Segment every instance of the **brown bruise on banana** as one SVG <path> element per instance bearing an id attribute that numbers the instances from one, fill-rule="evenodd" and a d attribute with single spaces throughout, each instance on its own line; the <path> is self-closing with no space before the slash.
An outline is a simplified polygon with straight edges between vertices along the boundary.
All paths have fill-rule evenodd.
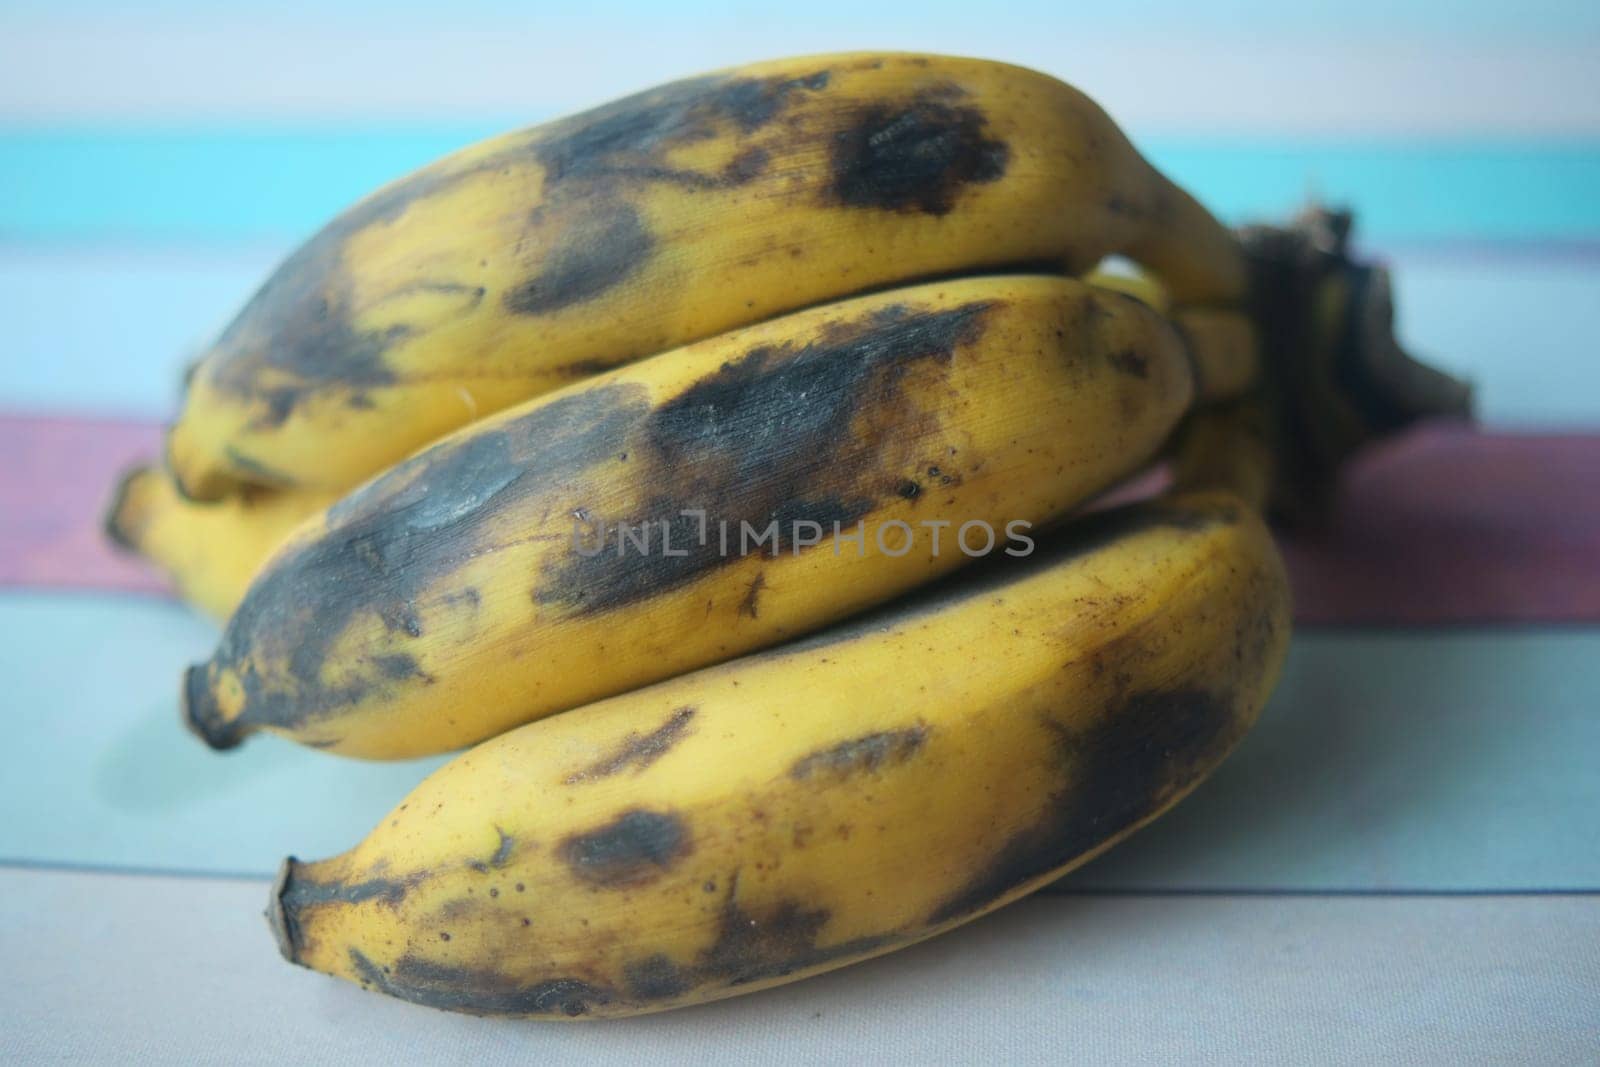
<path id="1" fill-rule="evenodd" d="M 774 555 L 792 550 L 783 533 L 806 521 L 831 534 L 835 523 L 846 529 L 897 494 L 898 482 L 882 485 L 890 451 L 907 422 L 910 406 L 901 387 L 907 374 L 921 364 L 948 365 L 958 347 L 978 341 L 997 300 L 938 310 L 891 305 L 858 320 L 831 323 L 807 343 L 757 347 L 696 383 L 651 413 L 643 438 L 649 469 L 637 479 L 651 490 L 637 515 L 610 517 L 634 527 L 657 516 L 671 516 L 668 542 L 685 547 L 685 555 L 658 553 L 619 559 L 614 538 L 594 555 L 573 554 L 553 562 L 534 594 L 538 603 L 560 605 L 575 615 L 611 611 L 684 585 L 738 560 L 722 554 L 717 537 L 698 544 L 700 520 L 694 512 L 759 529 L 775 521 L 779 530 Z M 766 578 L 757 575 L 741 607 L 750 618 L 759 617 L 759 596 Z"/>
<path id="2" fill-rule="evenodd" d="M 198 374 L 222 392 L 254 402 L 253 430 L 281 427 L 308 394 L 335 387 L 350 397 L 364 396 L 367 390 L 393 384 L 396 377 L 383 358 L 389 348 L 411 335 L 408 328 L 399 324 L 374 333 L 356 327 L 353 286 L 342 270 L 342 253 L 347 240 L 369 227 L 395 220 L 414 201 L 438 192 L 453 180 L 441 167 L 432 167 L 381 191 L 341 215 L 285 260 L 226 329 L 185 384 Z"/>
<path id="3" fill-rule="evenodd" d="M 1047 715 L 1043 720 L 1060 773 L 1060 787 L 1051 793 L 1033 821 L 1006 836 L 983 869 L 928 914 L 929 928 L 958 923 L 1045 881 L 1071 865 L 1063 857 L 1083 857 L 1159 815 L 1202 780 L 1241 740 L 1258 710 L 1250 685 L 1234 688 L 1231 679 L 1258 679 L 1285 636 L 1273 596 L 1261 584 L 1272 580 L 1262 571 L 1240 575 L 1247 588 L 1235 617 L 1231 634 L 1210 671 L 1212 681 L 1157 689 L 1139 687 L 1140 664 L 1149 654 L 1150 635 L 1135 631 L 1113 639 L 1094 653 L 1089 663 L 1093 679 L 1108 690 L 1105 710 L 1089 724 L 1071 724 Z M 1243 505 L 1213 501 L 1203 509 L 1170 508 L 1158 501 L 1084 519 L 1067 531 L 1073 554 L 1155 525 L 1193 533 L 1244 522 Z M 1098 529 L 1076 530 L 1087 522 Z"/>
<path id="4" fill-rule="evenodd" d="M 565 780 L 567 784 L 608 778 L 630 768 L 636 774 L 643 771 L 663 756 L 685 737 L 697 710 L 694 706 L 686 705 L 675 710 L 661 726 L 645 734 L 631 733 L 599 760 L 569 775 Z"/>
<path id="5" fill-rule="evenodd" d="M 940 374 L 958 347 L 976 342 L 1001 301 L 988 300 L 939 309 L 893 304 L 824 325 L 810 341 L 755 347 L 653 407 L 638 383 L 609 382 L 562 396 L 486 431 L 453 439 L 397 466 L 329 509 L 323 534 L 281 553 L 239 604 L 210 663 L 191 668 L 183 685 L 184 720 L 212 747 L 229 748 L 254 728 L 297 728 L 402 685 L 429 685 L 433 677 L 406 651 L 374 656 L 330 681 L 323 670 L 339 637 L 357 618 L 374 617 L 395 636 L 423 637 L 421 602 L 449 583 L 454 570 L 496 547 L 493 530 L 501 516 L 572 511 L 568 497 L 585 472 L 620 455 L 630 456 L 626 476 L 645 504 L 629 523 L 673 516 L 672 543 L 689 546 L 685 555 L 554 554 L 528 594 L 534 606 L 574 617 L 619 610 L 740 563 L 737 554 L 722 555 L 716 537 L 695 545 L 698 522 L 685 508 L 762 528 L 775 519 L 784 532 L 807 520 L 831 534 L 835 522 L 848 527 L 886 502 L 902 500 L 901 479 L 885 472 L 903 465 L 913 407 L 902 386 L 922 366 Z M 242 690 L 242 711 L 231 717 L 223 713 L 217 690 L 234 683 Z M 747 601 L 752 618 L 759 612 L 759 584 Z M 780 537 L 777 552 L 792 550 Z"/>
<path id="6" fill-rule="evenodd" d="M 420 1005 L 472 1014 L 525 1017 L 556 1016 L 578 1017 L 597 1007 L 609 1005 L 614 998 L 609 991 L 574 978 L 559 978 L 533 983 L 520 983 L 492 970 L 445 965 L 410 955 L 402 956 L 392 967 L 376 965 L 355 947 L 348 951 L 355 978 L 361 985 Z"/>
<path id="7" fill-rule="evenodd" d="M 653 255 L 656 239 L 627 194 L 653 181 L 702 188 L 746 183 L 759 175 L 764 158 L 753 149 L 742 152 L 726 170 L 713 175 L 673 168 L 665 160 L 670 149 L 733 131 L 746 136 L 775 119 L 796 93 L 825 88 L 827 71 L 797 79 L 701 78 L 674 83 L 505 139 L 505 146 L 464 166 L 447 159 L 393 184 L 339 216 L 285 261 L 219 338 L 200 371 L 220 390 L 257 403 L 254 429 L 278 428 L 310 395 L 335 392 L 360 407 L 369 391 L 400 381 L 387 356 L 391 350 L 422 335 L 426 325 L 394 322 L 378 330 L 363 330 L 356 322 L 362 309 L 342 256 L 349 242 L 364 231 L 393 223 L 415 204 L 483 175 L 519 173 L 533 163 L 542 170 L 542 187 L 528 210 L 527 227 L 539 234 L 532 273 L 498 299 L 512 312 L 537 316 L 589 301 L 627 279 Z M 446 278 L 412 282 L 458 298 L 453 317 L 476 315 L 486 302 L 484 288 Z"/>
<path id="8" fill-rule="evenodd" d="M 1008 144 L 987 134 L 987 118 L 981 110 L 961 103 L 966 94 L 959 86 L 951 82 L 917 94 L 907 102 L 865 105 L 835 137 L 830 159 L 832 175 L 827 197 L 844 206 L 943 216 L 951 212 L 965 186 L 995 182 L 1003 176 L 1012 155 Z"/>
<path id="9" fill-rule="evenodd" d="M 535 273 L 503 295 L 505 309 L 519 315 L 544 315 L 591 301 L 626 281 L 647 263 L 657 244 L 633 198 L 639 197 L 653 182 L 690 190 L 727 189 L 745 185 L 762 175 L 768 162 L 768 150 L 754 144 L 744 148 L 719 170 L 710 173 L 671 165 L 669 154 L 673 149 L 730 133 L 743 140 L 774 121 L 797 95 L 826 89 L 831 75 L 823 71 L 795 78 L 703 78 L 670 84 L 552 124 L 538 134 L 532 151 L 543 169 L 543 201 L 530 213 L 529 224 L 554 251 Z"/>
<path id="10" fill-rule="evenodd" d="M 559 484 L 609 453 L 647 410 L 643 387 L 606 385 L 558 399 L 491 432 L 459 439 L 398 466 L 328 510 L 324 534 L 285 551 L 251 587 L 231 618 L 211 664 L 190 668 L 183 687 L 185 721 L 214 748 L 237 744 L 246 725 L 289 724 L 358 702 L 373 691 L 408 682 L 427 684 L 429 677 L 406 652 L 374 658 L 362 672 L 331 684 L 323 679 L 323 666 L 334 642 L 353 618 L 371 612 L 388 630 L 417 638 L 424 632 L 415 601 L 429 588 L 467 560 L 462 546 L 477 541 L 498 511 L 539 490 L 541 476 Z M 213 685 L 222 672 L 239 679 L 247 714 L 230 722 L 217 706 Z M 259 663 L 280 664 L 292 685 L 273 684 L 262 677 Z"/>
<path id="11" fill-rule="evenodd" d="M 988 133 L 986 116 L 954 81 L 937 84 L 902 100 L 857 105 L 841 100 L 845 126 L 829 118 L 830 108 L 794 115 L 796 106 L 828 91 L 833 73 L 823 69 L 791 77 L 711 76 L 676 82 L 504 139 L 504 146 L 466 164 L 446 160 L 391 185 L 338 217 L 284 262 L 217 341 L 202 370 L 217 389 L 255 404 L 252 430 L 280 428 L 312 395 L 341 396 L 348 407 L 370 407 L 372 391 L 406 381 L 389 354 L 442 324 L 484 313 L 492 301 L 517 316 L 545 316 L 592 302 L 634 278 L 655 256 L 659 242 L 641 206 L 651 187 L 665 185 L 689 192 L 732 190 L 768 177 L 770 137 L 787 155 L 802 154 L 807 138 L 830 160 L 820 194 L 824 206 L 943 216 L 951 211 L 967 186 L 993 182 L 1005 175 L 1010 146 Z M 529 269 L 523 279 L 497 295 L 480 285 L 451 278 L 424 278 L 377 298 L 359 292 L 344 263 L 344 250 L 362 232 L 392 224 L 414 205 L 468 181 L 498 174 L 529 182 L 531 203 L 521 227 Z M 358 321 L 368 304 L 423 289 L 446 298 L 450 309 L 439 319 L 363 328 Z M 674 151 L 727 137 L 742 146 L 722 167 L 708 171 L 673 164 Z M 638 351 L 621 350 L 605 358 L 585 358 L 569 369 L 577 375 L 637 357 Z M 527 176 L 532 163 L 540 174 L 536 195 Z M 242 453 L 235 460 L 241 474 L 254 474 Z M 853 289 L 841 282 L 837 296 Z"/>
<path id="12" fill-rule="evenodd" d="M 747 985 L 818 969 L 830 963 L 884 949 L 895 941 L 892 934 L 866 936 L 832 944 L 824 943 L 822 933 L 832 916 L 830 910 L 787 897 L 760 907 L 740 901 L 740 872 L 732 873 L 714 920 L 715 939 L 691 961 L 679 963 L 666 953 L 655 953 L 623 964 L 620 988 L 629 1002 L 641 1006 L 676 1000 L 698 989 Z"/>
<path id="13" fill-rule="evenodd" d="M 1232 746 L 1243 729 L 1233 695 L 1198 689 L 1135 692 L 1117 701 L 1087 729 L 1074 729 L 1049 718 L 1045 721 L 1064 771 L 1060 790 L 1051 795 L 1037 821 L 1006 838 L 987 866 L 932 912 L 927 921 L 934 926 L 984 910 L 998 899 L 1056 871 L 1070 858 L 1085 854 L 1112 836 L 1158 813 L 1172 797 L 1207 773 Z"/>
<path id="14" fill-rule="evenodd" d="M 754 620 L 760 618 L 760 597 L 766 586 L 765 572 L 759 572 L 749 583 L 739 605 L 739 615 Z"/>
<path id="15" fill-rule="evenodd" d="M 559 854 L 576 877 L 587 884 L 612 889 L 639 886 L 653 881 L 692 851 L 692 839 L 684 819 L 676 814 L 635 809 L 624 812 L 606 825 L 566 838 L 559 847 Z"/>
<path id="16" fill-rule="evenodd" d="M 665 953 L 653 953 L 625 963 L 616 982 L 590 976 L 591 967 L 574 968 L 574 975 L 526 980 L 509 975 L 499 966 L 469 967 L 444 963 L 407 951 L 390 966 L 377 965 L 355 946 L 347 949 L 353 979 L 363 986 L 430 1007 L 482 1015 L 576 1017 L 590 1014 L 668 1005 L 706 987 L 733 988 L 799 974 L 891 947 L 896 939 L 891 935 L 862 937 L 835 944 L 819 944 L 821 932 L 831 917 L 830 912 L 789 899 L 752 911 L 738 901 L 738 873 L 733 874 L 716 916 L 714 941 L 692 961 L 681 964 Z"/>
<path id="17" fill-rule="evenodd" d="M 827 776 L 845 777 L 862 772 L 868 772 L 912 758 L 927 740 L 928 731 L 925 725 L 919 723 L 906 729 L 876 732 L 848 740 L 802 757 L 794 763 L 789 772 L 791 778 L 802 781 Z"/>
<path id="18" fill-rule="evenodd" d="M 306 945 L 306 939 L 301 926 L 301 917 L 331 905 L 358 905 L 375 902 L 390 908 L 397 908 L 411 888 L 425 881 L 425 872 L 405 878 L 388 877 L 382 872 L 369 872 L 361 881 L 343 882 L 336 879 L 322 880 L 302 874 L 305 865 L 291 857 L 285 860 L 274 887 L 267 915 L 281 952 L 293 961 Z"/>
<path id="19" fill-rule="evenodd" d="M 498 839 L 495 849 L 486 861 L 468 861 L 468 867 L 479 873 L 486 873 L 490 871 L 504 868 L 509 862 L 517 844 L 516 839 L 497 826 L 495 828 Z"/>

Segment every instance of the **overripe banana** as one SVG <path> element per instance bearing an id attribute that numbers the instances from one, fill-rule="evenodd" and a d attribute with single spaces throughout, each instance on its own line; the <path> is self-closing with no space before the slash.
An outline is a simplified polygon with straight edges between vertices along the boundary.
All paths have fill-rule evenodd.
<path id="1" fill-rule="evenodd" d="M 1081 275 L 1110 253 L 1123 253 L 1149 268 L 1181 304 L 1233 301 L 1245 291 L 1244 266 L 1233 235 L 1147 163 L 1092 100 L 1046 75 L 995 62 L 908 54 L 855 54 L 780 60 L 672 83 L 572 117 L 472 146 L 387 187 L 338 217 L 282 264 L 221 336 L 198 368 L 168 442 L 168 464 L 187 495 L 213 500 L 244 484 L 345 489 L 464 423 L 613 365 L 822 301 L 921 278 L 1027 266 Z"/>
<path id="2" fill-rule="evenodd" d="M 1222 759 L 1256 718 L 1279 669 L 1289 629 L 1286 578 L 1269 536 L 1253 509 L 1228 493 L 1194 493 L 1077 521 L 1028 560 L 996 558 L 905 604 L 820 635 L 531 724 L 479 746 L 433 773 L 351 852 L 316 863 L 286 862 L 268 908 L 283 953 L 293 961 L 411 1001 L 480 1014 L 569 1017 L 640 1013 L 752 991 L 889 951 L 975 917 L 1039 886 L 1135 830 L 1181 798 Z"/>
<path id="3" fill-rule="evenodd" d="M 142 466 L 129 472 L 117 487 L 104 524 L 111 541 L 146 558 L 170 577 L 181 597 L 219 621 L 230 615 L 269 555 L 301 521 L 331 505 L 338 495 L 324 490 L 247 490 L 219 502 L 196 502 L 185 499 L 162 470 Z"/>
<path id="4" fill-rule="evenodd" d="M 1222 378 L 1247 330 L 1190 330 L 1189 338 L 1218 343 L 1191 351 L 1177 328 L 1139 301 L 1063 277 L 996 275 L 909 287 L 815 308 L 688 346 L 588 380 L 469 427 L 383 474 L 299 530 L 249 589 L 210 662 L 191 669 L 184 690 L 190 726 L 219 748 L 263 728 L 345 754 L 389 758 L 450 750 L 538 717 L 778 642 L 893 596 L 967 561 L 966 550 L 1004 549 L 1014 525 L 1051 521 L 1150 461 L 1190 404 L 1199 378 Z"/>

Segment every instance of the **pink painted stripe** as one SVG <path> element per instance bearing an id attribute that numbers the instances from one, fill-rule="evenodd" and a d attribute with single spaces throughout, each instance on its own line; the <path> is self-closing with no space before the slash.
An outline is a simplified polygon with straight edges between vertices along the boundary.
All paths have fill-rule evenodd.
<path id="1" fill-rule="evenodd" d="M 141 563 L 121 552 L 104 537 L 100 523 L 113 486 L 122 471 L 139 462 L 149 462 L 160 453 L 161 431 L 158 425 L 140 421 L 9 415 L 0 415 L 0 455 L 6 458 L 0 469 L 0 585 L 81 588 L 157 593 L 167 590 L 166 583 Z"/>
<path id="2" fill-rule="evenodd" d="M 1292 538 L 1283 545 L 1294 578 L 1297 619 L 1312 624 L 1410 625 L 1600 621 L 1600 435 L 1490 434 L 1453 426 L 1428 427 L 1364 457 L 1351 467 L 1332 526 L 1315 537 Z M 158 594 L 168 590 L 165 582 L 106 542 L 99 524 L 112 485 L 122 470 L 159 454 L 160 429 L 142 422 L 0 415 L 0 453 L 8 460 L 0 471 L 0 586 L 71 587 Z"/>
<path id="3" fill-rule="evenodd" d="M 1294 582 L 1298 619 L 1312 624 L 1399 624 L 1600 622 L 1600 434 L 1479 434 L 1464 426 L 1441 425 L 1420 430 L 1366 456 L 1349 470 L 1333 523 L 1317 536 L 1294 539 L 1284 545 Z"/>

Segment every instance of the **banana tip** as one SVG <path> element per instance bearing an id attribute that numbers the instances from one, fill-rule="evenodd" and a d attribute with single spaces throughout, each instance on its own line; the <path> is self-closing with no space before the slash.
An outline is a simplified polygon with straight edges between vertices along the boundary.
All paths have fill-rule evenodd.
<path id="1" fill-rule="evenodd" d="M 136 481 L 149 473 L 150 467 L 136 466 L 123 473 L 114 486 L 111 497 L 102 519 L 102 531 L 110 542 L 124 551 L 136 553 L 140 550 L 131 527 L 128 511 L 132 489 Z"/>
<path id="2" fill-rule="evenodd" d="M 163 447 L 163 465 L 179 496 L 190 503 L 214 503 L 240 487 L 237 482 L 218 472 L 209 470 L 195 470 L 188 460 L 191 449 L 186 446 L 184 425 L 181 421 L 166 426 Z"/>
<path id="3" fill-rule="evenodd" d="M 214 750 L 222 751 L 234 748 L 243 740 L 244 733 L 236 723 L 224 720 L 210 692 L 207 667 L 203 664 L 195 664 L 186 670 L 180 692 L 180 712 L 183 723 L 191 732 Z"/>
<path id="4" fill-rule="evenodd" d="M 283 898 L 289 887 L 297 861 L 292 855 L 284 859 L 278 870 L 272 886 L 265 915 L 282 957 L 292 963 L 298 963 L 296 947 L 292 922 L 286 911 Z"/>

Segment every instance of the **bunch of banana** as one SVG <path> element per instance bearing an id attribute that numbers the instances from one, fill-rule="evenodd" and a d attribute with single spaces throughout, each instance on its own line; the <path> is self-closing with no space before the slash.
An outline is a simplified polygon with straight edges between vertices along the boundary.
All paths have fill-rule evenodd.
<path id="1" fill-rule="evenodd" d="M 561 1017 L 649 1012 L 755 990 L 890 951 L 962 923 L 1029 892 L 1116 842 L 1181 799 L 1228 753 L 1257 717 L 1279 669 L 1289 634 L 1287 583 L 1269 535 L 1248 504 L 1227 493 L 1192 493 L 1075 522 L 1025 560 L 997 559 L 900 605 L 799 642 L 681 677 L 517 729 L 473 749 L 429 776 L 354 850 L 318 863 L 285 862 L 268 907 L 282 953 L 290 960 L 417 1003 L 478 1013 Z"/>
<path id="2" fill-rule="evenodd" d="M 1239 239 L 1151 168 L 1091 100 L 1046 76 L 992 62 L 913 55 L 849 55 L 781 61 L 684 81 L 468 149 L 379 192 L 332 223 L 282 265 L 198 366 L 168 440 L 167 469 L 134 471 L 119 488 L 109 530 L 172 572 L 185 596 L 227 622 L 217 650 L 181 686 L 185 722 L 216 749 L 264 731 L 348 756 L 399 758 L 477 745 L 431 776 L 363 843 L 339 858 L 284 866 L 268 913 L 289 959 L 422 1004 L 498 1015 L 611 1015 L 653 1010 L 762 987 L 890 950 L 986 912 L 1101 851 L 1178 801 L 1225 756 L 1261 711 L 1288 642 L 1287 583 L 1261 513 L 1295 503 L 1293 479 L 1428 407 L 1397 402 L 1371 367 L 1398 358 L 1387 328 L 1341 333 L 1375 287 L 1313 221 Z M 1170 456 L 1178 487 L 1155 501 L 1088 514 L 1095 499 Z M 1110 255 L 1134 261 L 1134 277 L 1092 272 Z"/>

